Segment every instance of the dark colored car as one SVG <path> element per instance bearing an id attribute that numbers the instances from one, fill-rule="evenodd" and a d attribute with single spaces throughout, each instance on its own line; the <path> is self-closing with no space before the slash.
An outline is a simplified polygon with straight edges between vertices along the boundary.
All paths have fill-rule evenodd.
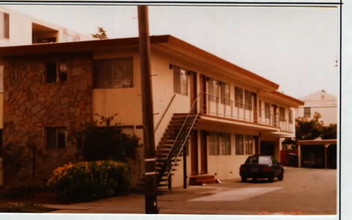
<path id="1" fill-rule="evenodd" d="M 248 178 L 252 178 L 254 182 L 258 178 L 268 178 L 269 182 L 273 181 L 276 176 L 279 180 L 283 180 L 284 174 L 284 170 L 282 165 L 278 162 L 277 162 L 273 156 L 255 155 L 248 157 L 244 164 L 241 165 L 240 170 L 240 174 L 242 182 L 246 182 Z"/>

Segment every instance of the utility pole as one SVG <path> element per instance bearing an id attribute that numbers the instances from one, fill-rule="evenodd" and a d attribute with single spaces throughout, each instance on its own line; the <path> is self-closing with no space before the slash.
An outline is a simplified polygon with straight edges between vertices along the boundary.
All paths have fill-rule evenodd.
<path id="1" fill-rule="evenodd" d="M 139 47 L 141 70 L 141 94 L 142 98 L 143 118 L 143 135 L 145 167 L 145 213 L 148 214 L 158 214 L 159 211 L 157 203 L 156 188 L 157 188 L 156 175 L 157 174 L 155 165 L 156 165 L 154 130 L 153 107 L 151 80 L 150 48 L 149 30 L 148 13 L 148 6 L 138 6 L 139 39 Z"/>

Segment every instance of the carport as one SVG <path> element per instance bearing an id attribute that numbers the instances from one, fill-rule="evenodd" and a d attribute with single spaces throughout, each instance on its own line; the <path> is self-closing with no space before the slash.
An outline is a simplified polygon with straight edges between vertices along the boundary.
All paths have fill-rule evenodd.
<path id="1" fill-rule="evenodd" d="M 335 139 L 317 139 L 313 140 L 299 140 L 297 141 L 298 153 L 298 166 L 301 167 L 302 167 L 302 146 L 313 147 L 319 147 L 324 146 L 324 153 L 321 159 L 323 159 L 324 163 L 324 168 L 327 169 L 328 167 L 328 157 L 329 159 L 328 152 L 329 146 L 334 145 L 336 146 L 337 140 Z"/>

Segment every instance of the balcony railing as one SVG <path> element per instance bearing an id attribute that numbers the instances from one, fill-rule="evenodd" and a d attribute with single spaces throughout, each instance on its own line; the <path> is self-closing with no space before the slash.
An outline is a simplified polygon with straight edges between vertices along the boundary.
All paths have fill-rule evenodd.
<path id="1" fill-rule="evenodd" d="M 257 107 L 253 104 L 255 103 L 250 104 L 220 97 L 202 93 L 200 96 L 200 113 L 208 115 L 232 119 L 239 120 L 247 122 L 251 122 L 255 124 L 260 124 L 267 125 L 279 128 L 283 131 L 293 132 L 293 125 L 286 120 L 280 120 L 277 114 L 270 113 L 269 117 L 265 117 L 264 113 L 261 118 L 259 115 L 258 110 L 254 109 Z"/>

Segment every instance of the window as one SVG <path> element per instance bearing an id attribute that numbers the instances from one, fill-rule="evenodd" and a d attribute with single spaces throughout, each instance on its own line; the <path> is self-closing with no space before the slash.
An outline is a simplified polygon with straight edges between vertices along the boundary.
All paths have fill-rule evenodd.
<path id="1" fill-rule="evenodd" d="M 252 101 L 253 93 L 248 91 L 245 91 L 245 109 L 250 110 L 252 110 L 253 105 Z"/>
<path id="2" fill-rule="evenodd" d="M 226 83 L 222 82 L 220 82 L 220 91 L 221 103 L 226 105 L 230 105 L 230 85 Z"/>
<path id="3" fill-rule="evenodd" d="M 236 141 L 235 139 L 236 147 L 236 155 L 244 155 L 244 136 L 242 135 L 236 134 Z"/>
<path id="4" fill-rule="evenodd" d="M 188 82 L 187 71 L 178 67 L 173 67 L 174 85 L 174 92 L 180 94 L 184 95 L 188 95 Z"/>
<path id="5" fill-rule="evenodd" d="M 245 135 L 237 134 L 236 135 L 236 154 L 239 155 L 250 155 L 254 154 L 254 146 L 255 142 L 254 140 L 254 136 Z"/>
<path id="6" fill-rule="evenodd" d="M 289 123 L 292 123 L 293 121 L 293 113 L 291 109 L 289 111 Z"/>
<path id="7" fill-rule="evenodd" d="M 47 148 L 50 149 L 61 149 L 66 147 L 66 128 L 60 127 L 47 127 L 46 130 L 46 134 Z"/>
<path id="8" fill-rule="evenodd" d="M 253 153 L 254 141 L 254 137 L 252 136 L 244 136 L 245 141 L 244 146 L 245 144 L 245 154 L 248 155 L 252 155 Z"/>
<path id="9" fill-rule="evenodd" d="M 128 58 L 106 59 L 100 60 L 96 60 L 94 64 L 94 88 L 128 88 L 133 87 L 133 57 L 126 57 Z"/>
<path id="10" fill-rule="evenodd" d="M 265 103 L 265 117 L 266 119 L 270 119 L 270 112 L 271 114 L 270 108 L 270 104 L 266 102 Z"/>
<path id="11" fill-rule="evenodd" d="M 46 66 L 46 82 L 49 83 L 53 83 L 57 81 L 57 66 L 55 62 L 50 62 L 52 63 L 47 63 Z"/>
<path id="12" fill-rule="evenodd" d="M 259 113 L 259 117 L 262 117 L 262 103 L 263 102 L 259 101 L 259 111 L 258 109 Z"/>
<path id="13" fill-rule="evenodd" d="M 208 137 L 209 150 L 209 154 L 212 155 L 231 155 L 231 135 L 227 133 L 221 133 L 211 132 Z"/>
<path id="14" fill-rule="evenodd" d="M 208 90 L 209 100 L 215 102 L 217 102 L 219 97 L 219 83 L 218 81 L 211 78 L 208 78 L 207 85 L 208 83 Z"/>
<path id="15" fill-rule="evenodd" d="M 220 149 L 221 155 L 231 155 L 231 135 L 226 133 L 222 133 L 224 134 L 220 134 Z"/>
<path id="16" fill-rule="evenodd" d="M 61 81 L 61 82 L 66 81 L 67 81 L 67 64 L 64 62 L 59 63 L 55 62 L 47 62 L 46 65 L 46 71 L 45 82 L 48 83 L 55 83 Z"/>
<path id="17" fill-rule="evenodd" d="M 280 107 L 279 110 L 279 115 L 280 121 L 286 121 L 285 114 L 285 108 L 284 107 Z"/>
<path id="18" fill-rule="evenodd" d="M 0 12 L 0 38 L 4 38 L 9 39 L 10 35 L 9 19 L 9 15 L 8 13 L 4 13 Z"/>
<path id="19" fill-rule="evenodd" d="M 2 65 L 0 65 L 0 92 L 1 94 L 4 90 L 3 89 L 3 81 L 4 77 L 3 79 L 4 73 L 4 66 Z"/>
<path id="20" fill-rule="evenodd" d="M 238 87 L 235 87 L 235 106 L 238 107 L 243 108 L 243 101 L 244 103 L 243 96 L 243 89 Z"/>
<path id="21" fill-rule="evenodd" d="M 220 151 L 219 153 L 219 141 L 217 133 L 212 132 L 212 133 L 209 134 L 208 138 L 209 150 L 209 154 L 212 155 L 219 155 Z"/>
<path id="22" fill-rule="evenodd" d="M 309 107 L 304 107 L 304 117 L 306 118 L 310 118 L 311 116 L 311 108 Z"/>

